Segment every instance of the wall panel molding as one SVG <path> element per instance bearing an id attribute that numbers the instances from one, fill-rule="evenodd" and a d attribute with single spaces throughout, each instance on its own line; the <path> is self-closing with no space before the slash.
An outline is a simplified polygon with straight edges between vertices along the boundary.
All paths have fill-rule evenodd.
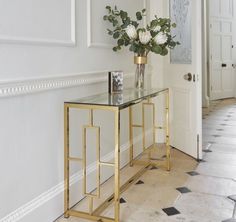
<path id="1" fill-rule="evenodd" d="M 103 48 L 110 49 L 114 46 L 111 44 L 106 44 L 97 42 L 93 42 L 92 39 L 92 0 L 87 0 L 87 44 L 89 48 L 92 47 L 99 48 Z"/>
<path id="2" fill-rule="evenodd" d="M 110 49 L 114 46 L 112 44 L 108 44 L 99 42 L 96 42 L 92 40 L 92 31 L 93 33 L 92 26 L 93 26 L 92 21 L 92 0 L 87 0 L 87 44 L 90 49 L 90 47 L 101 48 Z M 143 0 L 143 8 L 147 8 L 147 0 Z M 146 18 L 144 18 L 144 25 L 146 25 Z"/>
<path id="3" fill-rule="evenodd" d="M 0 98 L 3 97 L 7 97 L 18 96 L 27 94 L 38 93 L 43 91 L 52 90 L 63 88 L 67 88 L 74 87 L 82 85 L 86 85 L 93 84 L 101 82 L 106 82 L 107 80 L 107 75 L 108 71 L 101 71 L 99 72 L 92 72 L 88 73 L 72 74 L 70 75 L 66 74 L 58 76 L 53 77 L 37 78 L 24 79 L 16 80 L 0 81 Z M 125 78 L 132 78 L 134 75 L 131 73 L 125 75 Z"/>
<path id="4" fill-rule="evenodd" d="M 17 37 L 6 35 L 0 35 L 0 43 L 14 44 L 39 45 L 59 46 L 68 46 L 68 47 L 77 45 L 76 44 L 76 25 L 75 27 L 76 21 L 76 4 L 75 0 L 70 0 L 71 4 L 70 17 L 70 28 L 71 26 L 70 40 L 62 40 L 46 38 L 40 38 L 21 36 L 23 37 Z"/>

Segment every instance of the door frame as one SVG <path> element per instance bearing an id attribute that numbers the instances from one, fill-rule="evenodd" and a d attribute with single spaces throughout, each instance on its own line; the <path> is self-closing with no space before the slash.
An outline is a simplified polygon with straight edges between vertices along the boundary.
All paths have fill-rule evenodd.
<path id="1" fill-rule="evenodd" d="M 207 108 L 210 106 L 210 91 L 209 89 L 210 79 L 209 71 L 210 73 L 209 56 L 209 44 L 208 29 L 209 25 L 208 12 L 208 8 L 207 3 L 208 5 L 209 0 L 202 0 L 202 19 L 203 17 L 202 24 L 202 107 Z"/>

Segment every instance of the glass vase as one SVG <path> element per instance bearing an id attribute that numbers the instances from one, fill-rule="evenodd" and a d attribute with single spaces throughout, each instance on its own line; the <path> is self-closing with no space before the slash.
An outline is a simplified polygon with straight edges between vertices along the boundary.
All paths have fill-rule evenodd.
<path id="1" fill-rule="evenodd" d="M 135 75 L 135 88 L 138 90 L 142 90 L 144 89 L 145 81 L 144 82 L 145 78 L 145 64 L 147 64 L 147 56 L 135 56 L 134 59 L 134 63 L 137 65 Z"/>
<path id="2" fill-rule="evenodd" d="M 140 90 L 144 89 L 144 85 L 145 81 L 144 83 L 145 68 L 145 64 L 137 64 L 135 75 L 135 88 L 139 90 Z"/>

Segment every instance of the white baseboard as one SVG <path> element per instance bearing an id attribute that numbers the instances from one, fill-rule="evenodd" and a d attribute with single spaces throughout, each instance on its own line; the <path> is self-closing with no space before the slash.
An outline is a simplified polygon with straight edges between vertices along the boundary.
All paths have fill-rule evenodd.
<path id="1" fill-rule="evenodd" d="M 203 103 L 202 106 L 204 108 L 208 108 L 210 105 L 210 98 L 208 96 L 204 96 L 202 102 Z"/>

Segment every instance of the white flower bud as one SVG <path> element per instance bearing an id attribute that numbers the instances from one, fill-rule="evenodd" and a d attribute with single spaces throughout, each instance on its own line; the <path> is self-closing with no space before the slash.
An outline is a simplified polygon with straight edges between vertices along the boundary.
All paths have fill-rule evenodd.
<path id="1" fill-rule="evenodd" d="M 168 38 L 166 34 L 162 32 L 161 32 L 157 34 L 154 40 L 155 40 L 155 41 L 158 45 L 165 44 L 167 42 Z"/>
<path id="2" fill-rule="evenodd" d="M 153 30 L 153 31 L 158 32 L 161 30 L 161 26 L 157 25 Z"/>
<path id="3" fill-rule="evenodd" d="M 130 39 L 136 39 L 137 37 L 137 32 L 135 26 L 131 25 L 128 25 L 126 29 L 126 32 Z"/>
<path id="4" fill-rule="evenodd" d="M 140 31 L 139 34 L 139 39 L 142 44 L 146 44 L 150 41 L 152 37 L 149 31 L 144 31 L 146 32 Z"/>

